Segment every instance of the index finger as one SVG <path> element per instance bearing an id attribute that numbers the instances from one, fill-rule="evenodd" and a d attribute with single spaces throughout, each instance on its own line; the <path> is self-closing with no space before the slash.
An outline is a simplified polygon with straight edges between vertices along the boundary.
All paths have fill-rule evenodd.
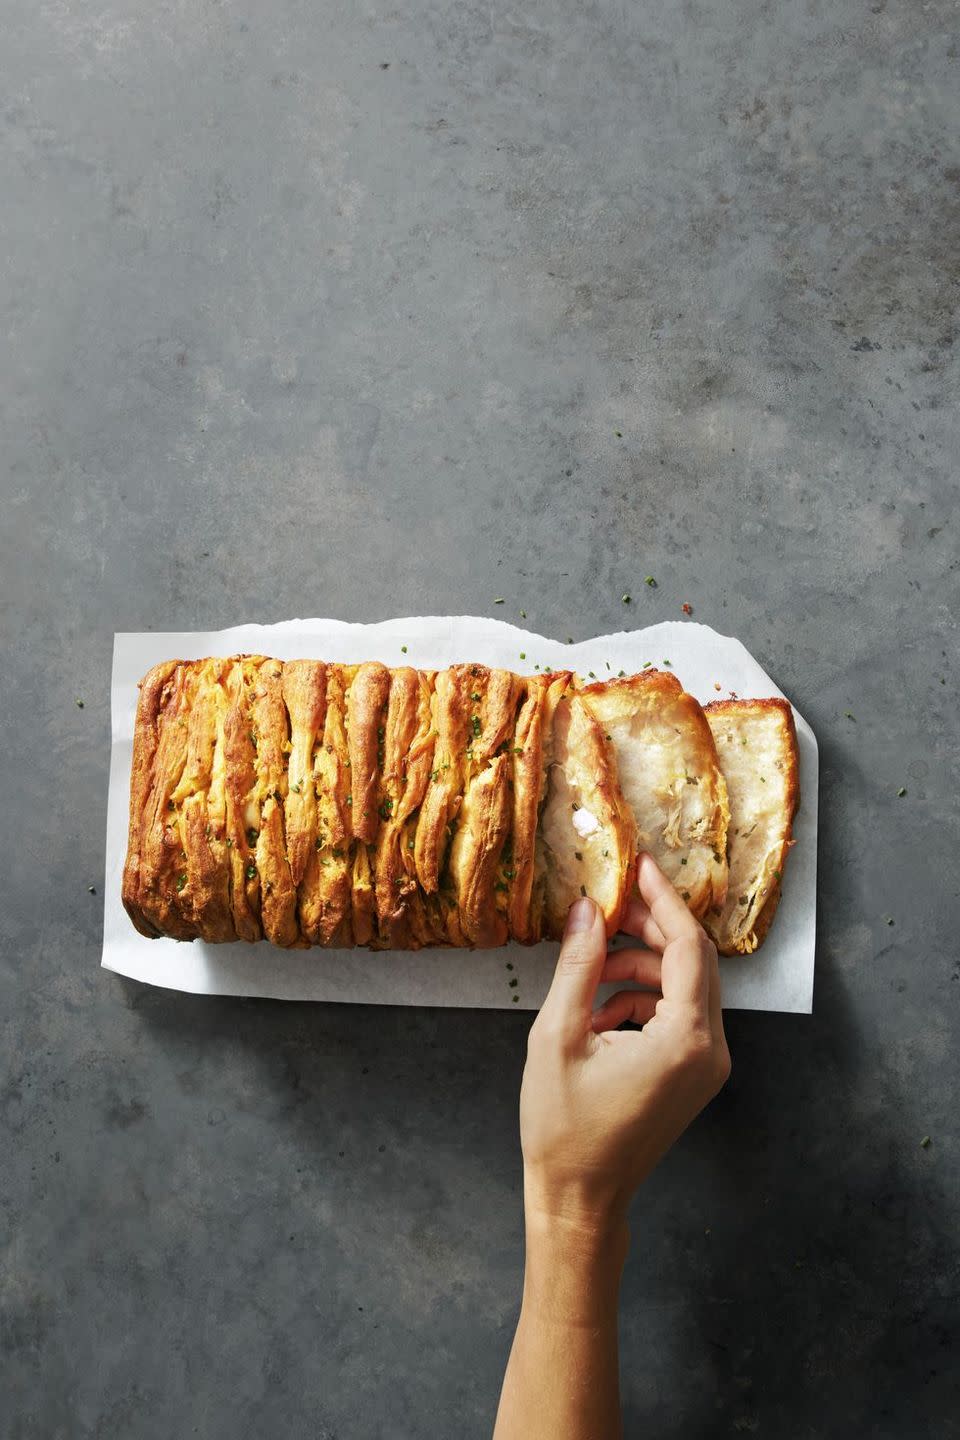
<path id="1" fill-rule="evenodd" d="M 642 854 L 638 869 L 638 885 L 642 897 L 667 941 L 662 957 L 661 972 L 661 990 L 665 999 L 677 1001 L 705 1011 L 709 1003 L 710 959 L 710 945 L 704 932 L 670 882 L 650 855 Z"/>
<path id="2" fill-rule="evenodd" d="M 649 853 L 642 852 L 638 860 L 637 883 L 640 894 L 667 943 L 675 939 L 696 937 L 700 928 L 677 891 Z"/>

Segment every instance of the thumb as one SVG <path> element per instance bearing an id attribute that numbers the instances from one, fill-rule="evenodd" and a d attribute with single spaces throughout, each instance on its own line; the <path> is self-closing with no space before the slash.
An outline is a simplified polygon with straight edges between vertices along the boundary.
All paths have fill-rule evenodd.
<path id="1" fill-rule="evenodd" d="M 575 902 L 569 912 L 554 978 L 542 1010 L 560 1029 L 581 1035 L 589 1022 L 597 987 L 607 954 L 606 929 L 600 909 L 590 897 L 582 897 Z"/>

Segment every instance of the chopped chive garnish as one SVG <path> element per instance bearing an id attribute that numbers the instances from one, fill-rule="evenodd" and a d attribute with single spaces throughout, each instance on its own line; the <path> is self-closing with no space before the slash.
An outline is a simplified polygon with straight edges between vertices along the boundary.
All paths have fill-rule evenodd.
<path id="1" fill-rule="evenodd" d="M 849 711 L 845 711 L 844 716 L 855 723 L 855 717 L 853 713 Z"/>
<path id="2" fill-rule="evenodd" d="M 408 649 L 407 645 L 402 645 L 401 648 L 401 652 L 403 653 L 407 653 L 407 649 Z"/>
<path id="3" fill-rule="evenodd" d="M 247 865 L 245 872 L 246 878 L 250 880 L 254 879 L 257 874 L 256 866 L 252 862 Z"/>
<path id="4" fill-rule="evenodd" d="M 930 1147 L 931 1141 L 931 1137 L 928 1135 L 926 1135 L 921 1138 L 920 1147 L 926 1149 Z"/>
<path id="5" fill-rule="evenodd" d="M 181 873 L 177 878 L 176 884 L 176 888 L 178 892 L 183 890 L 187 882 L 187 878 L 185 873 Z"/>
<path id="6" fill-rule="evenodd" d="M 518 612 L 521 618 L 526 618 L 526 611 L 522 609 Z"/>
<path id="7" fill-rule="evenodd" d="M 505 603 L 504 597 L 495 597 L 493 603 L 496 605 L 501 605 Z"/>
<path id="8" fill-rule="evenodd" d="M 902 797 L 906 796 L 907 792 L 906 787 L 900 787 L 897 792 L 898 797 Z"/>
<path id="9" fill-rule="evenodd" d="M 519 652 L 519 657 L 521 660 L 526 659 L 526 652 Z"/>
<path id="10" fill-rule="evenodd" d="M 645 578 L 645 584 L 649 587 L 656 587 L 657 583 L 656 579 L 651 575 L 646 577 Z"/>
<path id="11" fill-rule="evenodd" d="M 75 703 L 78 708 L 84 708 L 84 701 L 80 698 L 76 698 Z"/>
<path id="12" fill-rule="evenodd" d="M 631 603 L 631 596 L 626 593 L 622 595 L 622 603 L 627 604 Z"/>

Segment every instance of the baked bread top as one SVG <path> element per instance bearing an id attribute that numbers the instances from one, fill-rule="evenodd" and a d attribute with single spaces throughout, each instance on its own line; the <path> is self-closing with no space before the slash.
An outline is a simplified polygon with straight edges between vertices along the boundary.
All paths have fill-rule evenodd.
<path id="1" fill-rule="evenodd" d="M 637 849 L 649 849 L 724 953 L 749 951 L 761 942 L 775 910 L 798 796 L 796 742 L 790 706 L 781 701 L 728 701 L 702 708 L 672 674 L 654 671 L 587 685 L 569 671 L 524 676 L 474 663 L 435 671 L 239 655 L 156 665 L 142 681 L 134 737 L 128 850 L 122 900 L 143 935 L 214 941 L 267 939 L 278 945 L 407 949 L 441 945 L 482 947 L 560 937 L 571 902 L 587 893 L 602 907 L 609 935 L 617 930 L 633 887 Z"/>
<path id="2" fill-rule="evenodd" d="M 561 933 L 570 901 L 590 892 L 602 907 L 610 934 L 618 928 L 635 867 L 635 826 L 617 781 L 615 756 L 567 673 L 526 677 L 476 664 L 429 672 L 368 662 L 356 666 L 236 656 L 158 665 L 143 679 L 135 729 L 128 854 L 123 877 L 123 902 L 141 934 L 213 941 L 266 938 L 276 944 L 416 948 L 426 945 L 493 946 L 514 938 L 528 943 Z"/>

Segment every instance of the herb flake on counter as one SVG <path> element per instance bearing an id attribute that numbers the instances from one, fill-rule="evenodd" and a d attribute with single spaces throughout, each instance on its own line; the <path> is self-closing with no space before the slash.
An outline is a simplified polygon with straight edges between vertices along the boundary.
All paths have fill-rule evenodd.
<path id="1" fill-rule="evenodd" d="M 907 796 L 907 791 L 906 787 L 901 787 L 897 791 L 897 796 L 900 798 Z"/>
<path id="2" fill-rule="evenodd" d="M 657 581 L 652 575 L 645 577 L 645 583 L 648 587 L 655 588 L 657 587 Z"/>
<path id="3" fill-rule="evenodd" d="M 630 594 L 622 594 L 622 604 L 630 604 L 632 598 Z"/>

